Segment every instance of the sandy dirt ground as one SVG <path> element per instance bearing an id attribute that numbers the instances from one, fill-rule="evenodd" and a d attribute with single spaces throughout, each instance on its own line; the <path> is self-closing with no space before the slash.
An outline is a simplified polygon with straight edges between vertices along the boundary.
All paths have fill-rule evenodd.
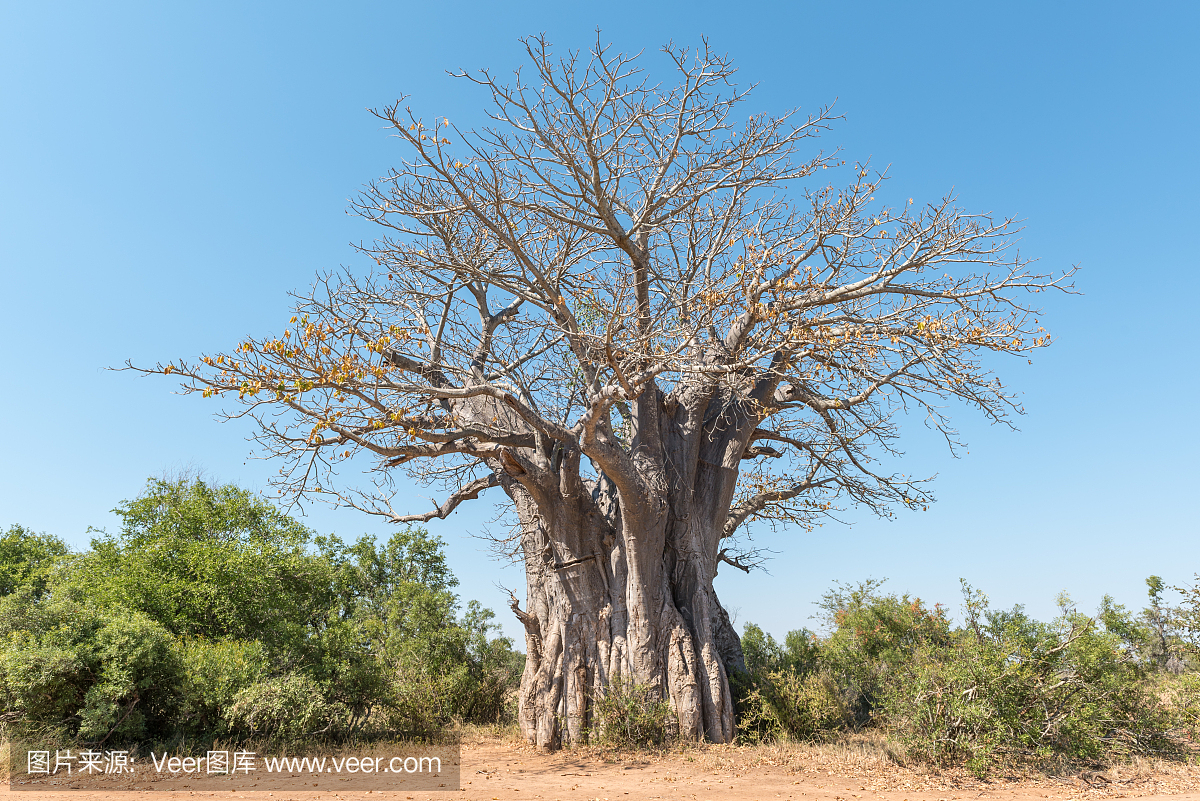
<path id="1" fill-rule="evenodd" d="M 772 801 L 779 799 L 811 799 L 815 801 L 858 801 L 869 798 L 890 801 L 971 801 L 988 798 L 1003 801 L 1169 797 L 1178 801 L 1200 801 L 1200 767 L 1169 763 L 1137 762 L 1104 771 L 1080 771 L 1059 775 L 995 776 L 984 782 L 962 771 L 932 773 L 898 767 L 879 743 L 836 746 L 691 747 L 662 754 L 637 753 L 571 752 L 547 755 L 505 737 L 475 737 L 462 744 L 461 789 L 430 792 L 404 791 L 355 792 L 322 779 L 312 790 L 161 790 L 38 792 L 14 791 L 0 784 L 2 801 L 178 801 L 207 798 L 248 799 L 252 801 L 312 801 L 319 799 L 369 801 L 373 798 L 456 801 L 531 799 L 569 801 L 620 801 L 624 799 L 658 799 L 662 801 Z"/>

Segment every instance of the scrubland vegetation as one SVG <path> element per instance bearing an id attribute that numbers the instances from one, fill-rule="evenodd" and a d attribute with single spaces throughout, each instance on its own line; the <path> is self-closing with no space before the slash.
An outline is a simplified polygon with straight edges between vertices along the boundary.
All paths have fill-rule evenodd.
<path id="1" fill-rule="evenodd" d="M 1139 754 L 1190 756 L 1200 720 L 1200 676 L 1196 671 L 1200 595 L 1195 588 L 1177 588 L 1184 600 L 1178 608 L 1165 606 L 1163 582 L 1150 578 L 1150 607 L 1136 615 L 1106 597 L 1096 616 L 1085 615 L 1064 595 L 1059 597 L 1060 616 L 1049 623 L 1034 620 L 1019 606 L 1007 611 L 990 608 L 986 596 L 963 582 L 963 623 L 955 626 L 942 605 L 927 606 L 919 599 L 881 592 L 881 581 L 838 586 L 825 595 L 821 607 L 828 634 L 820 637 L 804 629 L 790 632 L 782 643 L 748 623 L 742 639 L 747 671 L 735 680 L 741 696 L 740 734 L 745 741 L 779 738 L 830 740 L 867 729 L 883 733 L 902 760 L 932 765 L 962 764 L 982 775 L 1001 762 L 1050 760 L 1102 764 Z"/>
<path id="2" fill-rule="evenodd" d="M 458 722 L 511 723 L 523 660 L 476 601 L 462 607 L 439 540 L 418 527 L 398 531 L 387 543 L 319 536 L 244 489 L 189 480 L 151 480 L 144 495 L 119 505 L 120 532 L 97 532 L 88 551 L 73 554 L 59 538 L 13 526 L 0 539 L 0 722 L 5 732 L 87 743 L 260 740 L 287 742 L 426 735 Z M 935 766 L 964 765 L 981 776 L 1001 764 L 1055 760 L 1100 765 L 1143 754 L 1192 759 L 1200 712 L 1200 588 L 1172 588 L 1151 576 L 1148 608 L 1135 613 L 1106 598 L 1094 617 L 1080 612 L 1066 595 L 1059 598 L 1060 616 L 1048 623 L 1033 619 L 1021 608 L 994 610 L 982 593 L 964 583 L 961 622 L 955 623 L 945 607 L 885 591 L 879 580 L 833 587 L 820 603 L 819 634 L 798 628 L 779 642 L 750 622 L 742 630 L 745 670 L 732 670 L 741 743 L 793 740 L 833 742 L 867 734 L 884 737 L 899 760 Z M 662 745 L 672 738 L 672 709 L 651 688 L 615 685 L 593 702 L 594 738 L 621 746 Z"/>
<path id="3" fill-rule="evenodd" d="M 420 528 L 401 529 L 384 544 L 367 537 L 352 543 L 315 534 L 248 491 L 194 480 L 153 481 L 142 496 L 115 509 L 123 522 L 117 534 L 98 533 L 87 553 L 71 554 L 60 539 L 14 526 L 0 540 L 0 715 L 6 730 L 90 742 L 238 739 L 336 739 L 384 733 L 420 736 L 457 720 L 492 722 L 503 719 L 524 660 L 508 639 L 494 635 L 493 613 L 472 602 L 461 608 L 440 541 Z"/>

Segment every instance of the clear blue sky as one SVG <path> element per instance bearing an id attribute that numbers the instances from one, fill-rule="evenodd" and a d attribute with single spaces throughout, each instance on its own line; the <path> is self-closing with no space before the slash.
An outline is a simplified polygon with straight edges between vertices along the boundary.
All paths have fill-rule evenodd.
<path id="1" fill-rule="evenodd" d="M 244 335 L 281 330 L 288 314 L 287 290 L 305 286 L 318 269 L 365 266 L 347 243 L 374 236 L 368 225 L 345 213 L 348 198 L 403 154 L 365 110 L 409 93 L 416 108 L 466 124 L 480 120 L 484 98 L 446 69 L 517 66 L 520 35 L 544 31 L 562 48 L 588 44 L 597 25 L 619 49 L 655 51 L 668 40 L 694 44 L 703 34 L 736 58 L 744 81 L 761 83 L 752 105 L 765 112 L 832 102 L 847 117 L 824 142 L 890 168 L 896 193 L 925 201 L 955 188 L 965 207 L 1025 218 L 1022 251 L 1053 271 L 1079 264 L 1081 297 L 1047 297 L 1045 318 L 1058 343 L 1033 361 L 1005 363 L 1001 375 L 1022 392 L 1028 412 L 1017 433 L 988 426 L 965 410 L 957 416 L 971 453 L 953 460 L 916 420 L 909 426 L 908 473 L 939 474 L 936 507 L 889 522 L 851 513 L 852 526 L 757 535 L 778 553 L 767 576 L 721 571 L 717 587 L 726 605 L 777 634 L 804 624 L 830 581 L 888 576 L 890 588 L 958 607 L 957 579 L 965 576 L 1002 606 L 1024 601 L 1037 615 L 1052 616 L 1056 592 L 1066 589 L 1088 610 L 1107 592 L 1138 608 L 1151 572 L 1179 584 L 1200 568 L 1196 354 L 1198 129 L 1200 125 L 1200 7 L 1193 3 L 632 3 L 0 3 L 0 411 L 6 424 L 0 460 L 0 527 L 18 522 L 86 546 L 88 526 L 114 527 L 113 505 L 138 493 L 147 476 L 189 465 L 257 489 L 271 466 L 248 459 L 247 429 L 213 422 L 211 402 L 175 397 L 168 381 L 105 371 L 129 359 L 144 363 L 230 348 Z M 516 631 L 494 582 L 522 587 L 522 573 L 495 563 L 476 539 L 493 510 L 480 503 L 433 528 L 446 537 L 465 598 L 478 597 Z M 315 508 L 308 523 L 349 537 L 387 527 L 358 513 Z"/>

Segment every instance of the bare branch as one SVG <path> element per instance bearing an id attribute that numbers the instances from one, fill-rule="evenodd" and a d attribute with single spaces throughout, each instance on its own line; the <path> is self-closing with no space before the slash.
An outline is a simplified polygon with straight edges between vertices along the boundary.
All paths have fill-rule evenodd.
<path id="1" fill-rule="evenodd" d="M 391 519 L 396 523 L 426 522 L 433 519 L 444 519 L 459 506 L 462 502 L 477 499 L 483 490 L 500 485 L 497 478 L 494 474 L 489 474 L 466 485 L 449 497 L 441 506 L 430 512 L 396 516 Z"/>

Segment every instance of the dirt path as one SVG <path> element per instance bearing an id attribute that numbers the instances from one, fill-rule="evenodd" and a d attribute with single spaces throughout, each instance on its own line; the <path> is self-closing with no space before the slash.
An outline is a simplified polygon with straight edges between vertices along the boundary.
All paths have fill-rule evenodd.
<path id="1" fill-rule="evenodd" d="M 985 783 L 967 775 L 949 774 L 926 776 L 868 759 L 840 758 L 836 752 L 827 756 L 804 749 L 699 749 L 694 753 L 677 753 L 658 758 L 630 758 L 611 761 L 596 757 L 581 760 L 570 755 L 540 756 L 517 744 L 483 743 L 464 750 L 461 796 L 467 799 L 600 799 L 606 801 L 629 799 L 764 801 L 801 798 L 816 801 L 857 801 L 861 799 L 884 799 L 888 801 L 970 801 L 974 799 L 1068 799 L 1169 796 L 1180 801 L 1200 801 L 1200 768 L 1178 775 L 1135 772 L 1126 778 L 1091 775 L 1087 779 L 995 780 Z"/>
<path id="2" fill-rule="evenodd" d="M 436 792 L 241 791 L 134 791 L 111 793 L 78 790 L 65 793 L 12 791 L 0 785 L 2 801 L 53 801 L 60 798 L 76 801 L 171 801 L 208 798 L 247 799 L 254 801 L 313 801 L 320 799 L 368 801 L 372 798 L 455 801 L 534 799 L 549 801 L 620 801 L 624 799 L 657 799 L 663 801 L 774 801 L 778 799 L 810 799 L 814 801 L 942 801 L 1078 799 L 1170 797 L 1174 801 L 1200 801 L 1200 767 L 1142 765 L 1066 778 L 1000 777 L 984 783 L 965 773 L 944 773 L 933 776 L 903 769 L 869 752 L 808 747 L 740 748 L 703 747 L 661 755 L 626 755 L 618 758 L 570 753 L 543 755 L 522 744 L 493 737 L 463 744 L 460 790 Z"/>

